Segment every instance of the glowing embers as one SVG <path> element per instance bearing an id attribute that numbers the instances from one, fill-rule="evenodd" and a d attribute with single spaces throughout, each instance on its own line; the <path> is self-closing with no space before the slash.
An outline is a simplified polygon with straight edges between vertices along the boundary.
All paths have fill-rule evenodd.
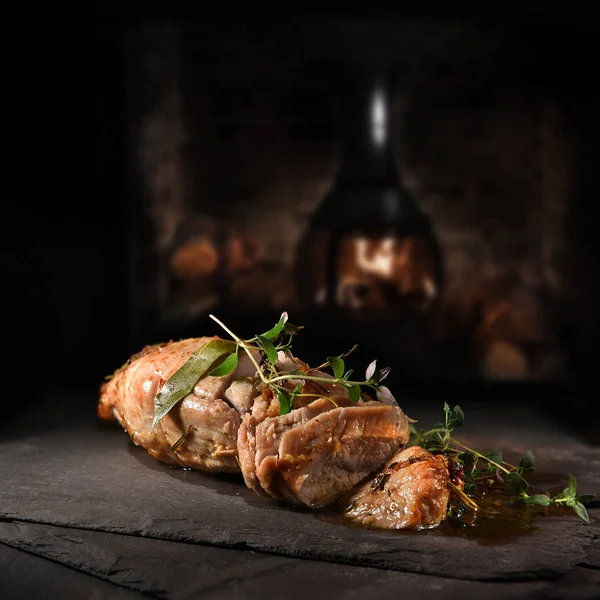
<path id="1" fill-rule="evenodd" d="M 340 241 L 335 290 L 335 303 L 338 307 L 354 311 L 367 309 L 388 310 L 392 311 L 408 303 L 424 309 L 438 294 L 438 288 L 434 277 L 435 259 L 426 240 L 418 237 L 403 238 L 389 235 L 379 238 L 365 236 L 345 237 Z M 316 290 L 315 303 L 324 304 L 327 299 L 326 289 L 322 286 Z"/>

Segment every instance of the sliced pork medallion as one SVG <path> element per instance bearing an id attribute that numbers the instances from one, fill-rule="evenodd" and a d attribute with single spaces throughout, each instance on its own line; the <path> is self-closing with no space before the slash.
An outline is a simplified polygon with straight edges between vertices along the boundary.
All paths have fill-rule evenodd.
<path id="1" fill-rule="evenodd" d="M 439 525 L 446 517 L 450 492 L 449 481 L 462 486 L 462 482 L 454 479 L 455 475 L 446 457 L 433 455 L 421 447 L 411 447 L 395 454 L 375 477 L 363 483 L 342 500 L 345 516 L 355 523 L 376 528 L 397 529 L 428 529 Z"/>
<path id="2" fill-rule="evenodd" d="M 135 444 L 143 447 L 155 458 L 163 462 L 211 471 L 239 471 L 237 460 L 237 435 L 240 419 L 236 406 L 249 406 L 253 400 L 243 398 L 243 393 L 252 394 L 251 385 L 234 391 L 229 387 L 237 381 L 255 373 L 248 356 L 242 356 L 236 370 L 226 377 L 205 377 L 198 382 L 191 394 L 173 408 L 156 426 L 152 426 L 155 398 L 166 381 L 180 368 L 193 352 L 216 337 L 194 338 L 147 347 L 133 357 L 106 382 L 101 386 L 98 412 L 100 417 L 108 420 L 116 418 L 128 433 Z"/>
<path id="3" fill-rule="evenodd" d="M 258 495 L 280 497 L 268 484 L 269 492 L 263 488 L 257 477 L 257 462 L 256 458 L 257 448 L 256 429 L 264 421 L 271 418 L 279 417 L 279 404 L 277 396 L 273 390 L 264 386 L 259 386 L 260 394 L 253 400 L 251 408 L 244 416 L 238 432 L 238 453 L 241 470 L 247 487 L 255 491 Z M 331 399 L 318 404 L 320 411 L 334 409 L 338 405 L 350 404 L 346 388 L 338 384 L 326 382 L 316 382 L 292 379 L 287 382 L 290 392 L 295 389 L 298 384 L 302 384 L 301 395 L 296 397 L 294 404 L 294 408 L 289 415 L 282 416 L 278 429 L 286 429 L 304 421 L 309 413 L 314 417 L 315 412 L 298 412 L 313 402 L 321 395 Z M 277 363 L 278 368 L 288 371 L 301 370 L 305 371 L 309 369 L 308 365 L 296 357 L 286 356 L 284 360 Z M 326 378 L 331 378 L 331 376 L 315 369 L 311 374 Z M 272 444 L 264 440 L 260 444 Z M 260 452 L 262 457 L 264 451 L 261 446 Z"/>
<path id="4" fill-rule="evenodd" d="M 297 426 L 305 424 L 318 415 L 336 407 L 329 399 L 321 398 L 304 407 L 293 410 L 286 415 L 267 418 L 256 426 L 254 437 L 253 459 L 254 463 L 253 467 L 257 481 L 265 492 L 274 498 L 283 499 L 286 498 L 279 489 L 280 484 L 278 473 L 279 448 L 283 435 L 289 430 Z"/>
<path id="5" fill-rule="evenodd" d="M 270 390 L 263 388 L 260 395 L 255 399 L 250 413 L 244 415 L 243 419 L 238 431 L 238 435 L 237 444 L 239 463 L 243 477 L 247 487 L 255 492 L 259 495 L 268 496 L 267 492 L 262 488 L 256 476 L 255 460 L 256 450 L 256 426 L 266 419 L 275 416 L 279 414 L 279 405 L 277 401 Z"/>
<path id="6" fill-rule="evenodd" d="M 408 419 L 399 407 L 383 406 L 378 403 L 369 403 L 361 406 L 340 407 L 324 413 L 285 432 L 280 439 L 276 470 L 280 493 L 292 504 L 303 504 L 312 508 L 319 508 L 330 505 L 364 478 L 377 469 L 402 446 L 407 442 L 410 434 Z"/>

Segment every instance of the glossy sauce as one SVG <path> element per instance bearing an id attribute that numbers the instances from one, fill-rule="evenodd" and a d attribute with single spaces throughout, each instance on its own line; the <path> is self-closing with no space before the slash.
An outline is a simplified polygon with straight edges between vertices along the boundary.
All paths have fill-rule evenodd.
<path id="1" fill-rule="evenodd" d="M 476 514 L 470 512 L 456 513 L 456 506 L 451 506 L 450 516 L 438 526 L 428 530 L 396 530 L 372 528 L 350 522 L 341 512 L 325 511 L 314 514 L 317 519 L 346 526 L 366 528 L 398 535 L 433 535 L 471 539 L 483 546 L 497 546 L 506 544 L 525 536 L 534 535 L 539 529 L 537 522 L 546 515 L 573 514 L 567 507 L 555 508 L 543 508 L 514 501 L 514 497 L 507 495 L 501 490 L 496 489 L 475 499 L 479 507 Z M 535 472 L 528 475 L 528 480 L 539 493 L 548 492 L 551 496 L 560 493 L 569 477 L 562 474 Z"/>

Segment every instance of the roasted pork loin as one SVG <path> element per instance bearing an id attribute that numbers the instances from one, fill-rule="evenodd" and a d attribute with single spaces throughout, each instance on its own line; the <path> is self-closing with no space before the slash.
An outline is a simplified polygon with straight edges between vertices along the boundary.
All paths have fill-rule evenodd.
<path id="1" fill-rule="evenodd" d="M 350 401 L 346 388 L 334 383 L 316 383 L 299 379 L 288 381 L 291 390 L 300 382 L 304 393 L 312 396 L 297 399 L 291 412 L 279 416 L 279 402 L 272 390 L 256 381 L 256 371 L 248 357 L 243 354 L 235 371 L 226 377 L 203 377 L 190 393 L 153 427 L 154 400 L 167 380 L 180 368 L 193 352 L 214 338 L 189 339 L 148 347 L 133 357 L 101 387 L 98 411 L 101 418 L 118 420 L 135 444 L 143 447 L 158 460 L 178 466 L 216 472 L 241 472 L 248 487 L 260 494 L 293 504 L 319 508 L 333 503 L 371 473 L 380 468 L 409 438 L 408 418 L 395 403 L 384 404 L 361 400 L 355 404 Z M 278 367 L 286 370 L 309 369 L 297 358 L 287 358 Z M 317 372 L 320 377 L 329 378 L 325 373 Z"/>

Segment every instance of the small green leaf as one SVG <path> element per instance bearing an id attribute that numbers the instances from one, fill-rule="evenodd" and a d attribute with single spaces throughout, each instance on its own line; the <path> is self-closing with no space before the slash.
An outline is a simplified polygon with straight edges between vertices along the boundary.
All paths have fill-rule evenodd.
<path id="1" fill-rule="evenodd" d="M 300 393 L 303 387 L 303 383 L 299 383 L 292 392 L 290 398 L 290 406 L 293 406 L 294 400 L 296 396 L 296 395 Z"/>
<path id="2" fill-rule="evenodd" d="M 472 452 L 465 452 L 458 455 L 457 458 L 462 462 L 464 466 L 469 466 L 467 467 L 474 466 L 477 462 L 477 455 Z"/>
<path id="3" fill-rule="evenodd" d="M 215 362 L 225 355 L 231 354 L 236 348 L 236 343 L 227 340 L 214 339 L 194 351 L 186 361 L 165 383 L 155 399 L 154 406 L 153 427 L 181 400 L 192 391 L 196 383 L 207 374 Z"/>
<path id="4" fill-rule="evenodd" d="M 524 500 L 525 503 L 534 505 L 546 507 L 551 504 L 551 500 L 547 495 L 543 494 L 536 494 L 526 497 Z"/>
<path id="5" fill-rule="evenodd" d="M 285 322 L 283 329 L 283 332 L 287 334 L 294 335 L 304 328 L 302 327 L 304 326 L 296 326 L 289 322 Z"/>
<path id="6" fill-rule="evenodd" d="M 573 508 L 578 504 L 577 500 L 573 497 L 569 497 L 566 502 L 566 505 L 569 507 Z"/>
<path id="7" fill-rule="evenodd" d="M 569 483 L 567 488 L 569 497 L 570 496 L 574 497 L 576 494 L 577 488 L 577 484 L 576 479 L 572 476 L 574 475 L 570 475 L 569 478 Z"/>
<path id="8" fill-rule="evenodd" d="M 524 472 L 529 472 L 534 470 L 535 466 L 535 460 L 533 452 L 531 450 L 527 450 L 524 454 L 520 461 L 518 466 Z"/>
<path id="9" fill-rule="evenodd" d="M 336 379 L 340 379 L 343 377 L 345 366 L 344 360 L 339 357 L 332 357 L 334 356 L 326 358 L 332 370 Z"/>
<path id="10" fill-rule="evenodd" d="M 581 504 L 585 505 L 591 503 L 595 498 L 596 497 L 592 494 L 585 494 L 578 496 L 577 499 Z"/>
<path id="11" fill-rule="evenodd" d="M 445 413 L 449 413 L 450 411 L 450 407 L 447 402 L 444 402 L 443 409 Z"/>
<path id="12" fill-rule="evenodd" d="M 496 448 L 493 448 L 487 455 L 487 457 L 493 461 L 498 464 L 501 464 L 503 460 L 503 455 L 502 451 Z"/>
<path id="13" fill-rule="evenodd" d="M 291 409 L 291 400 L 284 391 L 278 389 L 279 411 L 279 415 L 284 415 L 290 413 Z"/>
<path id="14" fill-rule="evenodd" d="M 359 401 L 361 397 L 361 389 L 359 385 L 353 385 L 348 388 L 348 394 L 351 401 L 355 403 Z"/>
<path id="15" fill-rule="evenodd" d="M 573 507 L 574 511 L 579 518 L 587 524 L 590 524 L 590 521 L 589 516 L 585 507 L 582 503 L 578 502 Z"/>
<path id="16" fill-rule="evenodd" d="M 277 351 L 274 346 L 270 339 L 260 335 L 257 335 L 256 337 L 260 345 L 264 350 L 268 360 L 274 366 L 277 362 Z"/>
<path id="17" fill-rule="evenodd" d="M 228 375 L 234 371 L 238 364 L 238 354 L 237 350 L 231 354 L 217 367 L 211 371 L 208 376 L 221 377 Z"/>
<path id="18" fill-rule="evenodd" d="M 456 405 L 449 412 L 448 429 L 452 430 L 464 424 L 464 414 L 460 406 Z"/>
<path id="19" fill-rule="evenodd" d="M 342 378 L 343 381 L 348 381 L 351 375 L 352 375 L 354 371 L 355 370 L 351 369 L 347 371 Z"/>
<path id="20" fill-rule="evenodd" d="M 463 465 L 464 470 L 466 475 L 474 476 L 476 469 L 478 461 L 478 457 L 475 453 L 471 452 L 464 452 L 457 457 Z"/>
<path id="21" fill-rule="evenodd" d="M 513 472 L 503 476 L 504 481 L 509 490 L 513 492 L 516 495 L 520 495 L 528 490 L 530 486 L 526 480 L 519 474 L 515 472 Z"/>
<path id="22" fill-rule="evenodd" d="M 274 340 L 280 335 L 283 330 L 288 318 L 286 311 L 281 316 L 277 324 L 271 329 L 260 336 L 269 340 Z"/>

